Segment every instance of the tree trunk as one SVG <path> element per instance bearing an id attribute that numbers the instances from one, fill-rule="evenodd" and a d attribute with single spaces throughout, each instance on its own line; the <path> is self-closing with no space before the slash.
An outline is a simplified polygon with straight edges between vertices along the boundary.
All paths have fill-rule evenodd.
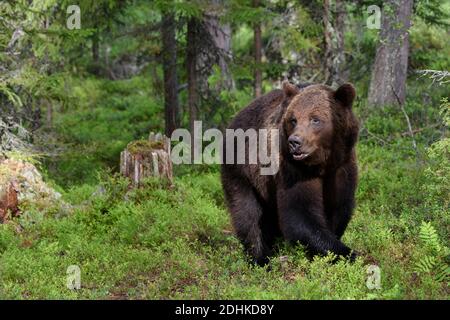
<path id="1" fill-rule="evenodd" d="M 171 183 L 173 178 L 172 168 L 172 164 L 170 156 L 170 141 L 167 137 L 160 134 L 156 134 L 151 133 L 148 140 L 140 140 L 129 143 L 126 149 L 120 153 L 120 173 L 131 180 L 134 186 L 139 186 L 144 178 L 151 177 L 159 177 Z"/>
<path id="2" fill-rule="evenodd" d="M 95 30 L 91 40 L 92 40 L 92 60 L 93 60 L 91 72 L 93 74 L 99 76 L 102 72 L 100 65 L 100 63 L 99 34 L 97 27 L 95 27 Z"/>
<path id="3" fill-rule="evenodd" d="M 324 0 L 324 28 L 325 48 L 324 71 L 325 83 L 328 85 L 332 85 L 336 86 L 345 82 L 343 72 L 345 61 L 344 43 L 345 13 L 345 5 L 342 0 L 336 0 L 335 3 L 336 15 L 333 17 L 331 13 L 330 0 Z"/>
<path id="4" fill-rule="evenodd" d="M 178 93 L 177 66 L 176 43 L 175 32 L 176 30 L 174 13 L 166 13 L 163 17 L 161 32 L 162 38 L 162 53 L 164 80 L 165 114 L 165 132 L 166 136 L 170 137 L 173 131 L 177 128 L 178 122 L 178 112 L 179 108 Z"/>
<path id="5" fill-rule="evenodd" d="M 336 19 L 335 23 L 336 47 L 336 56 L 334 61 L 336 78 L 335 76 L 335 82 L 340 85 L 347 81 L 345 74 L 344 76 L 345 62 L 345 41 L 344 37 L 345 33 L 346 6 L 345 5 L 344 0 L 336 0 Z"/>
<path id="6" fill-rule="evenodd" d="M 95 31 L 95 32 L 92 39 L 92 55 L 94 63 L 94 64 L 98 65 L 100 56 L 99 55 L 99 36 L 98 31 Z"/>
<path id="7" fill-rule="evenodd" d="M 377 49 L 368 96 L 368 104 L 374 106 L 380 106 L 397 103 L 403 104 L 406 96 L 406 84 L 408 60 L 409 48 L 409 29 L 411 25 L 411 19 L 413 0 L 391 0 L 385 2 L 382 14 L 382 28 L 380 34 L 380 41 Z"/>
<path id="8" fill-rule="evenodd" d="M 50 129 L 53 125 L 53 106 L 51 101 L 47 100 L 45 100 L 45 102 L 47 109 L 47 125 Z"/>
<path id="9" fill-rule="evenodd" d="M 231 60 L 231 37 L 232 33 L 230 24 L 220 20 L 221 16 L 226 5 L 226 0 L 211 0 L 211 6 L 209 11 L 205 12 L 204 21 L 205 28 L 208 33 L 213 45 L 215 48 L 217 63 L 219 65 L 221 72 L 221 79 L 218 90 L 230 90 L 234 88 L 234 84 L 230 69 L 227 61 Z"/>
<path id="10" fill-rule="evenodd" d="M 186 62 L 187 66 L 188 88 L 188 98 L 189 120 L 191 133 L 195 132 L 194 131 L 194 121 L 197 120 L 198 94 L 198 88 L 197 61 L 198 55 L 197 48 L 199 44 L 197 42 L 198 22 L 196 18 L 192 18 L 188 21 L 187 32 L 187 49 Z M 192 148 L 194 146 L 193 141 L 191 143 Z M 192 155 L 194 154 L 192 149 Z"/>
<path id="11" fill-rule="evenodd" d="M 325 83 L 330 85 L 333 77 L 333 73 L 332 66 L 333 68 L 332 57 L 332 41 L 331 37 L 333 32 L 330 19 L 331 18 L 330 9 L 330 5 L 329 0 L 324 0 L 324 14 L 323 18 L 324 24 L 324 34 L 325 46 L 324 63 L 324 69 Z"/>
<path id="12" fill-rule="evenodd" d="M 261 23 L 254 23 L 254 55 L 255 61 L 254 84 L 254 96 L 259 98 L 262 94 L 262 72 L 261 68 L 262 48 L 261 27 Z M 260 4 L 260 0 L 253 0 L 253 5 L 256 9 Z"/>

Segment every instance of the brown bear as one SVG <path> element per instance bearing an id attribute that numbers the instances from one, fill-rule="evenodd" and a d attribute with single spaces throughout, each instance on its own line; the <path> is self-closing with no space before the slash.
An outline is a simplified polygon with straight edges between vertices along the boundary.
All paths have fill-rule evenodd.
<path id="1" fill-rule="evenodd" d="M 296 86 L 285 81 L 282 87 L 254 100 L 249 106 L 239 112 L 228 128 L 233 129 L 279 129 L 279 165 L 277 173 L 273 175 L 260 175 L 261 163 L 251 164 L 223 164 L 221 168 L 221 176 L 226 202 L 231 215 L 233 226 L 237 236 L 254 262 L 261 265 L 265 264 L 272 253 L 275 239 L 281 236 L 290 243 L 302 243 L 310 253 L 324 255 L 329 252 L 355 260 L 356 254 L 340 240 L 350 220 L 355 204 L 354 196 L 357 183 L 357 167 L 355 149 L 359 129 L 357 120 L 352 111 L 352 104 L 355 97 L 355 88 L 350 84 L 345 84 L 334 90 L 328 86 L 316 84 L 304 86 Z M 249 150 L 248 138 L 245 143 L 245 149 Z M 227 151 L 224 147 L 224 158 Z"/>

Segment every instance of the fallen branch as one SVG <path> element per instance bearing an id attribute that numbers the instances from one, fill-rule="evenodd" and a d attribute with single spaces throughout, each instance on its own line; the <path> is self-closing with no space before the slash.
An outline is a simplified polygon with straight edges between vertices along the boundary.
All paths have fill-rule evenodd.
<path id="1" fill-rule="evenodd" d="M 433 128 L 438 127 L 442 125 L 441 123 L 437 123 L 425 127 L 419 128 L 412 130 L 412 133 L 415 134 L 423 131 L 424 130 Z M 401 133 L 401 136 L 406 136 L 411 134 L 411 132 L 410 131 L 406 131 Z"/>
<path id="2" fill-rule="evenodd" d="M 383 145 L 389 144 L 387 143 L 389 142 L 379 137 L 371 132 L 366 128 L 364 128 L 365 130 L 368 134 L 369 135 L 379 141 L 383 143 Z"/>
<path id="3" fill-rule="evenodd" d="M 425 70 L 417 70 L 416 72 L 422 76 L 429 76 L 429 78 L 433 80 L 432 84 L 436 82 L 438 82 L 440 86 L 441 85 L 448 83 L 450 80 L 445 80 L 450 77 L 450 72 L 446 71 L 434 70 L 427 69 Z"/>

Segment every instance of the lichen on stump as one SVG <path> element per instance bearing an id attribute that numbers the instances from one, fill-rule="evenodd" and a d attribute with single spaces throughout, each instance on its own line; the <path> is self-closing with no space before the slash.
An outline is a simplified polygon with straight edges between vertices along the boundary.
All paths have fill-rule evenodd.
<path id="1" fill-rule="evenodd" d="M 120 170 L 121 174 L 131 179 L 131 180 L 135 186 L 139 186 L 143 179 L 149 177 L 157 177 L 168 180 L 171 184 L 173 179 L 172 166 L 170 155 L 170 141 L 165 135 L 150 133 L 149 140 L 138 140 L 129 143 L 124 151 L 121 152 L 120 161 Z"/>

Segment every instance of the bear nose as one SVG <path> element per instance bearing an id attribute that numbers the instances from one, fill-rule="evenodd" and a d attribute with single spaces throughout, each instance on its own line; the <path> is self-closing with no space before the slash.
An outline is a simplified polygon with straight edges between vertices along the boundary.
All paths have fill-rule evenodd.
<path id="1" fill-rule="evenodd" d="M 288 140 L 289 145 L 292 150 L 295 150 L 301 148 L 303 143 L 303 139 L 297 136 L 290 136 Z"/>

